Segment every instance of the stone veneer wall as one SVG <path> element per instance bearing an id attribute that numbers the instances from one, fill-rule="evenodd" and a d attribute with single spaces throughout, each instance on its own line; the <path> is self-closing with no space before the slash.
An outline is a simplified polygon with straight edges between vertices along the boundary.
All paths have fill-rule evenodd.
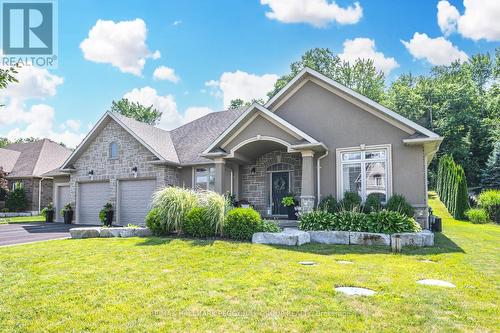
<path id="1" fill-rule="evenodd" d="M 292 154 L 285 151 L 275 151 L 264 154 L 255 160 L 255 164 L 241 166 L 240 171 L 241 186 L 240 195 L 240 200 L 248 200 L 262 215 L 267 215 L 267 211 L 270 207 L 269 172 L 267 171 L 270 166 L 280 163 L 289 164 L 292 169 L 292 174 L 291 191 L 299 196 L 301 192 L 302 158 L 299 153 Z M 252 168 L 255 168 L 255 173 L 253 176 L 251 173 Z"/>
<path id="2" fill-rule="evenodd" d="M 91 170 L 95 171 L 92 180 L 96 181 L 109 180 L 110 192 L 110 196 L 109 200 L 115 207 L 117 198 L 116 183 L 117 179 L 128 179 L 133 178 L 132 167 L 138 167 L 137 179 L 144 178 L 156 178 L 157 188 L 162 188 L 166 186 L 179 186 L 180 182 L 179 170 L 175 167 L 160 165 L 155 165 L 149 162 L 157 160 L 156 156 L 152 153 L 124 129 L 114 121 L 110 121 L 78 159 L 74 164 L 76 171 L 70 175 L 70 194 L 72 207 L 76 207 L 77 182 L 88 182 L 92 178 L 87 174 Z M 118 159 L 109 159 L 109 146 L 111 142 L 117 142 L 119 147 Z"/>

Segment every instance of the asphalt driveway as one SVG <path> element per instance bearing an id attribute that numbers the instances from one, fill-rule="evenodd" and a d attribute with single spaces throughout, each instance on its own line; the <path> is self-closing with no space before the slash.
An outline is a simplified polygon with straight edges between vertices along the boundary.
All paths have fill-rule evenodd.
<path id="1" fill-rule="evenodd" d="M 70 236 L 69 229 L 80 226 L 74 224 L 52 223 L 15 223 L 11 224 L 4 224 L 0 225 L 0 246 L 28 243 L 47 240 L 69 238 Z"/>

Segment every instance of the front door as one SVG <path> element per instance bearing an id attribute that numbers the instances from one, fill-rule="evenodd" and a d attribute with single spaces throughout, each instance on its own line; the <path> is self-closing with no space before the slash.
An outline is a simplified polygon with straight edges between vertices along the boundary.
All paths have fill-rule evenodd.
<path id="1" fill-rule="evenodd" d="M 271 175 L 271 191 L 272 213 L 274 215 L 287 215 L 287 208 L 282 204 L 282 200 L 290 191 L 290 181 L 289 172 L 272 172 Z"/>

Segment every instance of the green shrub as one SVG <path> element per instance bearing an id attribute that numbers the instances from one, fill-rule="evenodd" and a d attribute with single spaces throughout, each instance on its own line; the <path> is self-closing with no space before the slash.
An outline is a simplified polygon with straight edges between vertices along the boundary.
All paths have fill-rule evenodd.
<path id="1" fill-rule="evenodd" d="M 22 183 L 18 182 L 15 186 L 15 189 L 10 192 L 6 200 L 5 205 L 9 210 L 9 211 L 14 212 L 24 211 L 26 210 L 28 206 L 28 202 L 26 197 L 26 193 L 24 187 Z"/>
<path id="2" fill-rule="evenodd" d="M 156 215 L 157 213 L 159 216 L 159 227 L 157 232 L 160 234 L 167 234 L 171 232 L 181 233 L 182 229 L 182 225 L 187 215 L 192 209 L 198 205 L 198 198 L 196 193 L 192 190 L 176 187 L 168 187 L 156 192 L 153 196 L 153 202 L 152 207 L 157 209 Z"/>
<path id="3" fill-rule="evenodd" d="M 229 211 L 226 216 L 226 220 L 225 224 L 224 233 L 229 238 L 237 240 L 251 240 L 253 233 L 260 232 L 263 228 L 263 224 L 259 213 L 251 208 L 236 208 Z"/>
<path id="4" fill-rule="evenodd" d="M 261 232 L 270 232 L 274 233 L 282 231 L 281 230 L 276 223 L 274 223 L 270 221 L 263 221 L 262 223 Z"/>
<path id="5" fill-rule="evenodd" d="M 379 195 L 375 193 L 370 193 L 367 197 L 363 207 L 364 212 L 367 213 L 380 211 L 382 208 L 381 200 Z"/>
<path id="6" fill-rule="evenodd" d="M 421 227 L 415 220 L 413 217 L 409 217 L 396 211 L 382 210 L 377 212 L 372 212 L 367 215 L 366 222 L 364 226 L 366 232 L 383 233 L 390 234 L 394 233 L 411 232 L 417 232 L 421 231 Z"/>
<path id="7" fill-rule="evenodd" d="M 152 208 L 148 213 L 145 218 L 146 226 L 151 230 L 153 234 L 158 235 L 162 235 L 166 234 L 166 233 L 163 228 L 163 223 L 161 223 L 161 219 L 160 217 L 159 210 L 156 208 Z"/>
<path id="8" fill-rule="evenodd" d="M 48 202 L 50 203 L 40 211 L 42 212 L 40 212 L 43 217 L 46 217 L 49 212 L 54 212 L 54 207 L 52 202 Z"/>
<path id="9" fill-rule="evenodd" d="M 398 194 L 394 194 L 388 201 L 386 207 L 387 210 L 391 211 L 395 211 L 400 213 L 409 217 L 414 217 L 415 211 L 413 207 L 406 199 L 403 195 Z"/>
<path id="10" fill-rule="evenodd" d="M 353 211 L 340 211 L 334 215 L 333 230 L 348 231 L 365 231 L 364 227 L 366 220 L 366 214 L 361 212 Z"/>
<path id="11" fill-rule="evenodd" d="M 481 208 L 475 208 L 473 209 L 469 209 L 465 214 L 470 221 L 475 224 L 484 224 L 489 222 L 489 218 L 488 213 L 485 209 Z"/>
<path id="12" fill-rule="evenodd" d="M 326 211 L 330 213 L 334 213 L 337 211 L 338 207 L 337 208 L 338 204 L 336 199 L 333 195 L 329 195 L 321 199 L 321 200 L 318 207 L 321 210 Z"/>
<path id="13" fill-rule="evenodd" d="M 335 215 L 325 210 L 317 210 L 301 215 L 299 223 L 299 229 L 309 231 L 309 230 L 314 231 L 314 230 L 318 231 L 323 230 L 334 230 L 334 223 Z"/>
<path id="14" fill-rule="evenodd" d="M 478 197 L 478 203 L 480 207 L 486 210 L 489 216 L 490 220 L 500 224 L 500 190 L 488 190 L 481 193 Z"/>
<path id="15" fill-rule="evenodd" d="M 345 211 L 350 211 L 354 210 L 359 209 L 362 200 L 359 194 L 355 192 L 345 192 L 344 195 L 343 199 L 339 202 L 339 209 Z"/>
<path id="16" fill-rule="evenodd" d="M 463 168 L 455 163 L 453 159 L 450 155 L 444 155 L 439 161 L 436 189 L 441 201 L 442 201 L 454 218 L 461 219 L 465 217 L 464 213 L 469 207 L 467 184 L 467 182 Z"/>
<path id="17" fill-rule="evenodd" d="M 183 231 L 190 236 L 202 238 L 213 237 L 217 234 L 214 226 L 210 223 L 209 216 L 209 210 L 204 207 L 194 207 L 187 215 L 185 220 L 183 224 Z"/>
<path id="18" fill-rule="evenodd" d="M 100 211 L 99 214 L 99 218 L 100 220 L 105 226 L 110 227 L 112 226 L 112 220 L 113 208 L 112 204 L 108 202 L 109 203 L 106 203 Z M 109 216 L 109 220 L 108 218 Z"/>

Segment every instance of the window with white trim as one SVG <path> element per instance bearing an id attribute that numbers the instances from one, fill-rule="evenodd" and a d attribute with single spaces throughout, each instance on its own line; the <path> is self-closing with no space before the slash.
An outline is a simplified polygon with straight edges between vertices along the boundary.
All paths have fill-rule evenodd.
<path id="1" fill-rule="evenodd" d="M 215 188 L 215 167 L 210 167 L 208 168 L 196 168 L 195 171 L 195 189 L 200 190 L 209 190 L 213 191 Z"/>
<path id="2" fill-rule="evenodd" d="M 371 149 L 364 150 L 342 151 L 340 154 L 340 175 L 341 197 L 346 192 L 355 192 L 359 194 L 364 202 L 369 194 L 373 194 L 377 195 L 381 201 L 385 203 L 389 194 L 388 192 L 389 176 L 388 168 L 389 162 L 389 153 L 387 148 Z"/>

